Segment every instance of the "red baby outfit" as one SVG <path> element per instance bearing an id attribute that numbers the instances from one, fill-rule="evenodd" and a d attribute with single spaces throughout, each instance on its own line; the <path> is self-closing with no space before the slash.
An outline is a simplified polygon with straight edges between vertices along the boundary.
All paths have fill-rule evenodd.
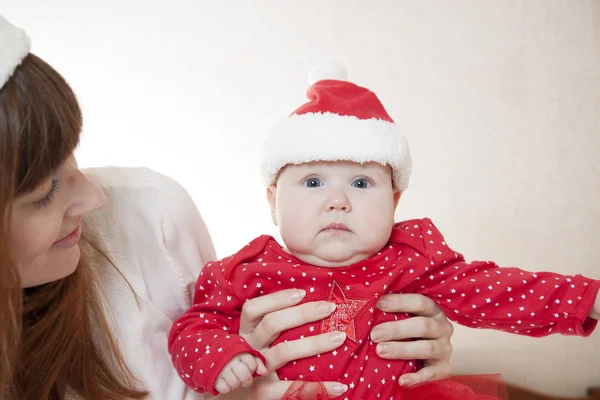
<path id="1" fill-rule="evenodd" d="M 288 253 L 270 236 L 262 236 L 254 240 L 233 256 L 206 265 L 199 277 L 195 288 L 194 305 L 174 324 L 169 337 L 169 349 L 174 364 L 184 381 L 198 392 L 213 392 L 215 381 L 221 370 L 235 355 L 244 352 L 261 356 L 237 335 L 242 305 L 248 299 L 290 288 L 303 288 L 307 294 L 303 301 L 328 300 L 337 303 L 336 311 L 325 320 L 307 324 L 282 333 L 273 344 L 338 330 L 345 331 L 348 337 L 342 346 L 332 352 L 292 362 L 277 370 L 281 380 L 340 381 L 350 387 L 342 399 L 405 399 L 397 380 L 403 374 L 417 370 L 421 366 L 418 361 L 384 360 L 375 353 L 376 345 L 368 338 L 371 328 L 383 322 L 405 319 L 407 314 L 381 312 L 374 306 L 382 294 L 390 293 L 420 293 L 435 300 L 450 319 L 469 327 L 494 329 L 535 337 L 556 333 L 585 336 L 591 333 L 597 321 L 587 318 L 600 286 L 600 282 L 579 275 L 567 276 L 547 272 L 533 273 L 514 268 L 500 268 L 492 262 L 465 262 L 463 256 L 447 247 L 442 235 L 429 219 L 400 222 L 395 225 L 388 243 L 380 252 L 363 261 L 347 267 L 327 268 L 308 265 Z"/>

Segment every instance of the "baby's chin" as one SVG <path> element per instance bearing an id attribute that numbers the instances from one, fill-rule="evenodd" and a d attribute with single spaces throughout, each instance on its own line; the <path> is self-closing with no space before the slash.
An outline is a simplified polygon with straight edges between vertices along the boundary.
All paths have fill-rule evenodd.
<path id="1" fill-rule="evenodd" d="M 372 254 L 358 253 L 356 251 L 346 250 L 344 251 L 329 249 L 329 251 L 316 251 L 308 253 L 305 253 L 291 249 L 284 249 L 300 260 L 308 264 L 320 267 L 329 268 L 337 268 L 349 266 L 365 260 Z"/>

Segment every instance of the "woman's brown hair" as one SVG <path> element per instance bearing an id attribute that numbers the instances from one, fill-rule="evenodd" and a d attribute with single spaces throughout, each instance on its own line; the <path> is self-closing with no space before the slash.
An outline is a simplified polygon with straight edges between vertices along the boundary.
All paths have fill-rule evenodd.
<path id="1" fill-rule="evenodd" d="M 100 243 L 88 226 L 84 226 L 84 233 L 80 242 L 81 258 L 75 272 L 65 278 L 29 289 L 21 289 L 16 266 L 12 261 L 7 234 L 10 230 L 10 209 L 14 199 L 30 192 L 50 177 L 72 153 L 78 143 L 82 125 L 82 116 L 76 97 L 61 75 L 35 55 L 29 54 L 16 69 L 13 75 L 0 90 L 0 398 L 17 399 L 62 399 L 68 393 L 84 399 L 145 399 L 147 392 L 136 389 L 136 381 L 124 362 L 103 310 L 101 289 L 97 286 L 96 267 L 115 267 L 102 250 Z"/>

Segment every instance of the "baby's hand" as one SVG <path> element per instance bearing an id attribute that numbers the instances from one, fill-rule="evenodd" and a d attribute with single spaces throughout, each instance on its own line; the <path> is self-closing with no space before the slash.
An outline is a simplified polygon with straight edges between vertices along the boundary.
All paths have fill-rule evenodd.
<path id="1" fill-rule="evenodd" d="M 223 367 L 215 383 L 215 390 L 222 394 L 235 390 L 241 386 L 246 387 L 246 388 L 251 386 L 253 381 L 253 375 L 255 372 L 262 376 L 268 372 L 264 364 L 261 359 L 248 353 L 241 353 L 235 357 Z"/>
<path id="2" fill-rule="evenodd" d="M 594 306 L 593 306 L 592 310 L 589 315 L 590 317 L 600 321 L 600 290 L 599 290 L 596 297 Z"/>

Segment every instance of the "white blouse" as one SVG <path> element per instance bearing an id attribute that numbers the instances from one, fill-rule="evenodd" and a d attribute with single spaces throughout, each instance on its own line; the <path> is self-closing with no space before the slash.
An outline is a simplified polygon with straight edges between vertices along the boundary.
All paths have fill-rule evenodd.
<path id="1" fill-rule="evenodd" d="M 91 214 L 90 219 L 103 238 L 109 254 L 137 295 L 137 300 L 130 288 L 114 268 L 102 268 L 100 272 L 100 282 L 106 296 L 106 304 L 114 335 L 119 344 L 126 363 L 145 389 L 151 391 L 150 399 L 171 400 L 198 400 L 204 397 L 185 386 L 172 366 L 167 349 L 167 337 L 173 321 L 191 306 L 194 284 L 201 269 L 205 263 L 216 258 L 214 247 L 208 230 L 195 204 L 183 187 L 167 177 L 145 168 L 124 168 L 108 167 L 86 170 L 106 191 L 108 200 L 105 208 Z"/>

